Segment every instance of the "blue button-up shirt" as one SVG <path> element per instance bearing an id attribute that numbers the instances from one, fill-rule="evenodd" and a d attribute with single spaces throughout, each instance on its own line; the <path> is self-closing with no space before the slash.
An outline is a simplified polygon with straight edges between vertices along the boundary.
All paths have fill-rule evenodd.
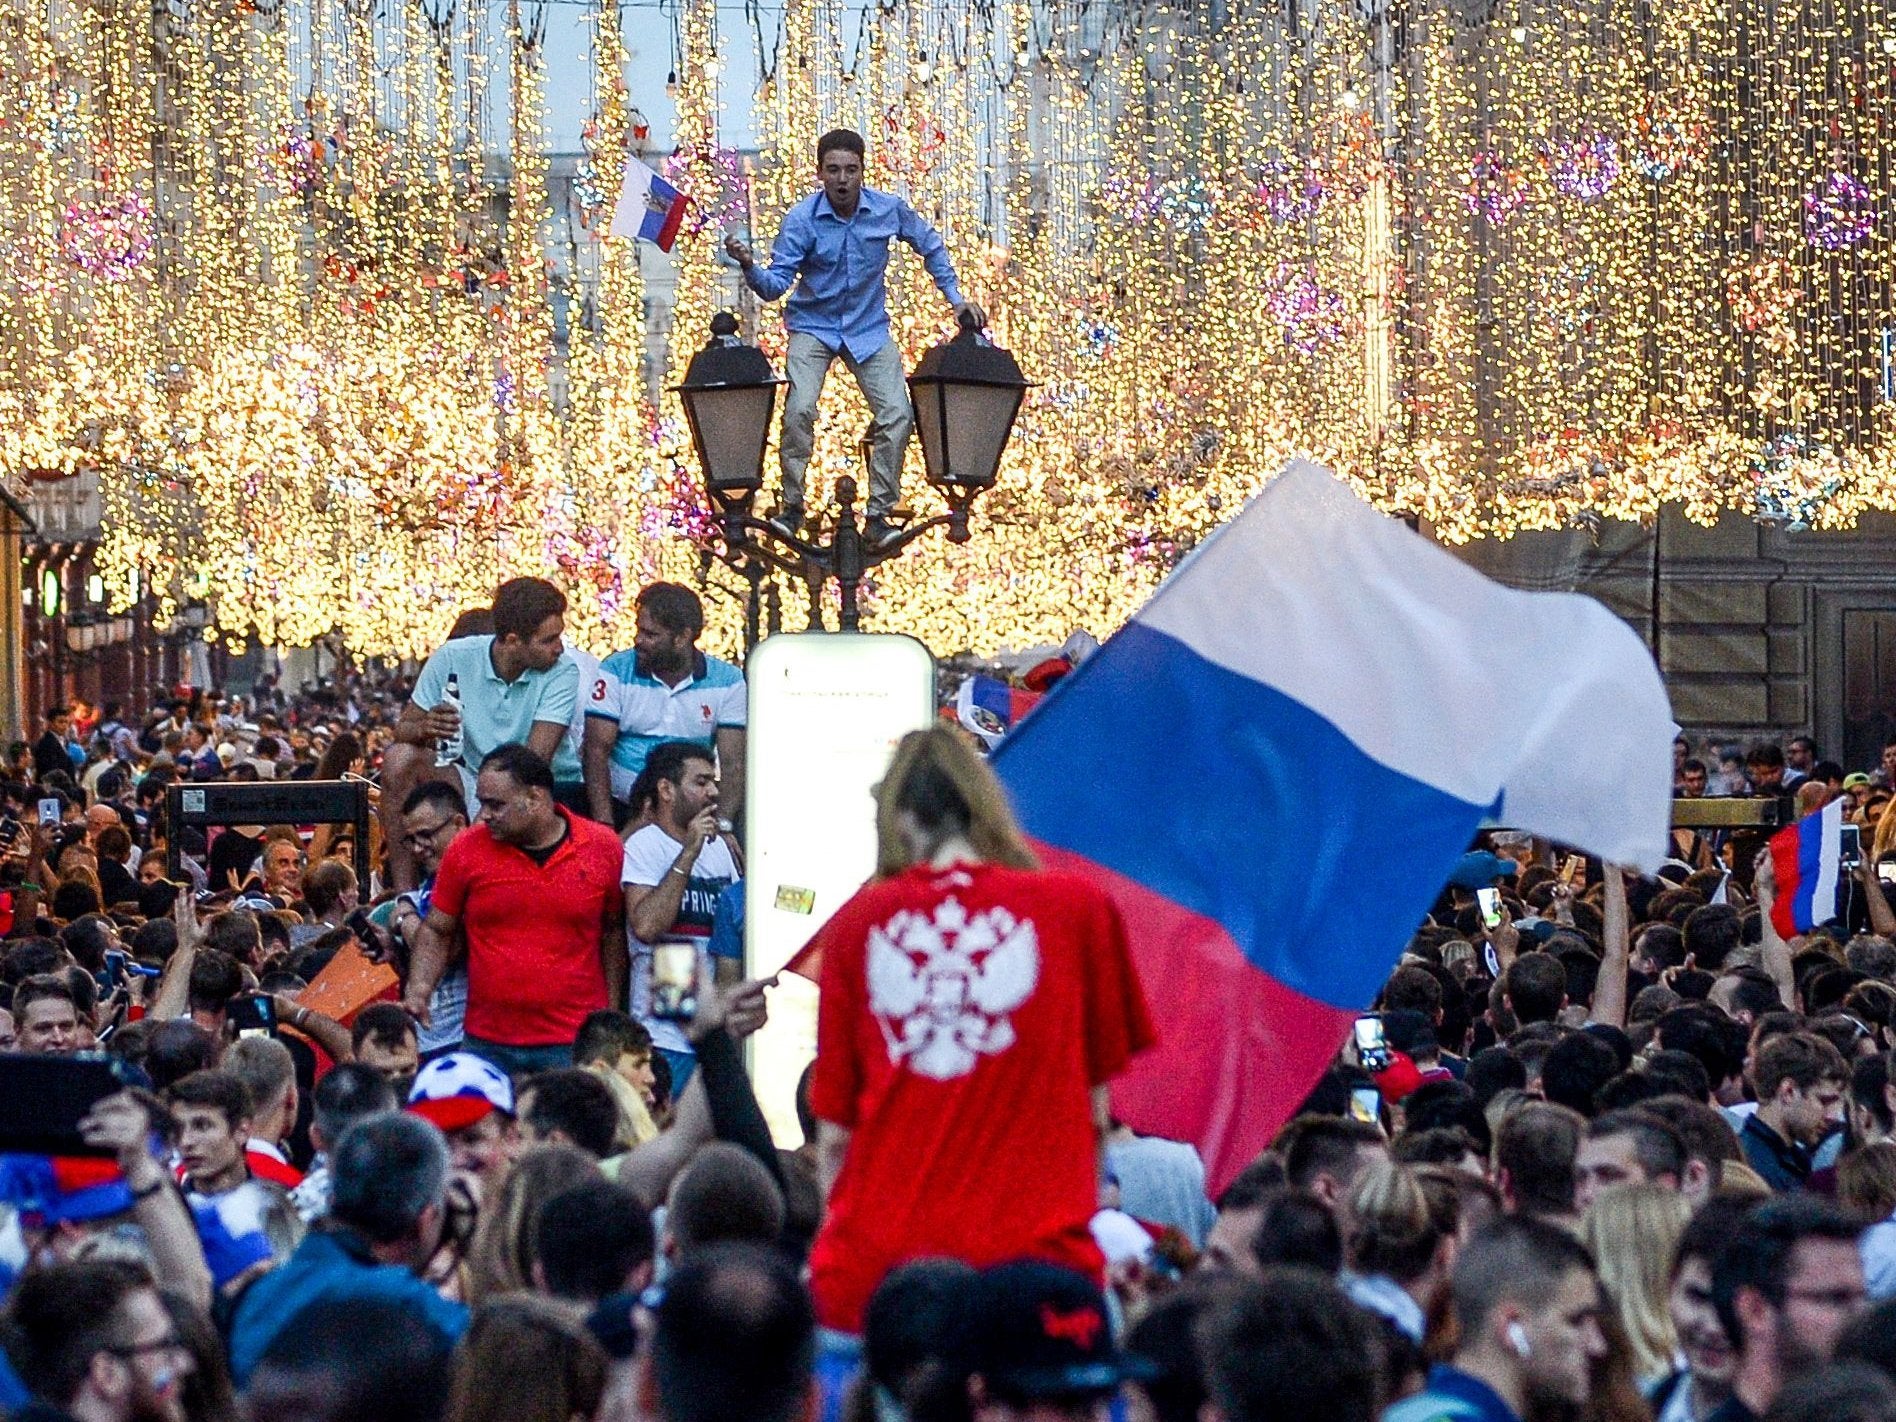
<path id="1" fill-rule="evenodd" d="M 892 239 L 905 241 L 921 256 L 931 277 L 952 307 L 963 304 L 950 256 L 941 235 L 902 198 L 864 187 L 854 216 L 845 220 L 834 211 L 825 192 L 820 191 L 789 210 L 778 233 L 768 266 L 755 263 L 745 276 L 748 284 L 763 300 L 775 301 L 797 286 L 785 312 L 788 330 L 814 336 L 830 349 L 862 362 L 877 353 L 890 339 L 884 278 Z"/>

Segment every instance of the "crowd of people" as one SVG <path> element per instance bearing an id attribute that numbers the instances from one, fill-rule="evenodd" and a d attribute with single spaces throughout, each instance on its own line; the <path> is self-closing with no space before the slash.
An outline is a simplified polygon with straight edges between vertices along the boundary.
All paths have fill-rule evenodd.
<path id="1" fill-rule="evenodd" d="M 802 1142 L 774 1143 L 745 1071 L 742 1042 L 766 1020 L 769 983 L 743 976 L 742 672 L 698 650 L 703 612 L 689 589 L 657 583 L 641 594 L 636 645 L 595 660 L 567 646 L 559 592 L 521 578 L 467 617 L 419 671 L 301 691 L 160 695 L 147 707 L 56 708 L 11 754 L 0 796 L 0 1072 L 109 1063 L 112 1082 L 71 1123 L 77 1144 L 8 1142 L 0 1161 L 0 1404 L 23 1419 L 775 1422 L 1465 1422 L 1896 1422 L 1896 920 L 1883 879 L 1896 746 L 1859 774 L 1823 761 L 1809 740 L 1675 757 L 1679 796 L 1752 795 L 1804 813 L 1842 797 L 1863 844 L 1828 926 L 1787 941 L 1770 913 L 1780 887 L 1759 826 L 1679 829 L 1672 862 L 1648 878 L 1502 830 L 1472 846 L 1358 1027 L 1266 1152 L 1214 1190 L 1192 1145 L 1139 1134 L 1110 1112 L 1109 1085 L 1158 1036 L 1116 909 L 1094 886 L 1038 865 L 973 739 L 945 723 L 902 742 L 879 789 L 877 869 L 799 964 L 823 987 L 816 1057 L 797 1089 Z M 336 825 L 198 827 L 168 818 L 174 785 L 361 780 L 379 797 L 368 847 Z"/>

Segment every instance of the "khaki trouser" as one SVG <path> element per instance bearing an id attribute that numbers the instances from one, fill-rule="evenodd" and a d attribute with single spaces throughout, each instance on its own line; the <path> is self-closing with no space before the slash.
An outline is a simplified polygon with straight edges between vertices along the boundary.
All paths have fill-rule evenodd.
<path id="1" fill-rule="evenodd" d="M 840 358 L 856 381 L 873 415 L 870 430 L 870 486 L 865 512 L 868 517 L 886 518 L 899 501 L 902 465 L 906 445 L 913 428 L 913 412 L 899 348 L 892 339 L 867 360 L 858 362 L 844 352 L 832 352 L 817 338 L 801 331 L 789 334 L 786 370 L 789 383 L 780 441 L 783 507 L 803 508 L 805 472 L 813 450 L 815 419 L 820 395 L 831 363 Z"/>

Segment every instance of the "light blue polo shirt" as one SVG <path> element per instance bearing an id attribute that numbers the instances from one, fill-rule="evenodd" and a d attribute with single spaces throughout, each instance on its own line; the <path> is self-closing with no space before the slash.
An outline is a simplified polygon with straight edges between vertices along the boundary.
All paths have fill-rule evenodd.
<path id="1" fill-rule="evenodd" d="M 712 748 L 718 729 L 743 729 L 747 723 L 747 694 L 742 670 L 730 663 L 699 654 L 696 673 L 673 686 L 638 672 L 635 649 L 625 649 L 606 657 L 585 696 L 586 717 L 614 722 L 619 728 L 611 759 L 611 792 L 616 800 L 624 801 L 654 746 L 679 739 Z"/>
<path id="2" fill-rule="evenodd" d="M 574 718 L 578 695 L 578 667 L 567 652 L 546 672 L 529 669 L 509 683 L 494 670 L 491 652 L 494 636 L 478 635 L 447 641 L 430 656 L 417 678 L 411 701 L 426 712 L 444 700 L 448 675 L 456 675 L 462 704 L 463 750 L 458 766 L 471 813 L 475 812 L 474 789 L 476 770 L 487 754 L 506 744 L 525 744 L 535 722 L 555 723 L 564 731 Z M 556 781 L 575 784 L 584 779 L 578 759 L 564 735 L 552 763 Z"/>

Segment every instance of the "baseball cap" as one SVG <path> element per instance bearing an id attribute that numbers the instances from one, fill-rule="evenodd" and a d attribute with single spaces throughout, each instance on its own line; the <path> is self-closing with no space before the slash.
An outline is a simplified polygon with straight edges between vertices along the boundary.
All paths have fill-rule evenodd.
<path id="1" fill-rule="evenodd" d="M 1871 785 L 1873 780 L 1867 773 L 1855 772 L 1845 776 L 1841 785 L 1846 789 Z"/>
<path id="2" fill-rule="evenodd" d="M 1465 854 L 1456 862 L 1448 881 L 1450 885 L 1467 889 L 1475 889 L 1492 886 L 1499 878 L 1515 878 L 1517 871 L 1515 863 L 1488 851 L 1472 851 Z"/>
<path id="3" fill-rule="evenodd" d="M 985 1269 L 978 1285 L 977 1331 L 971 1363 L 992 1389 L 1006 1396 L 1028 1399 L 1093 1395 L 1111 1392 L 1123 1381 L 1153 1377 L 1155 1369 L 1143 1360 L 1120 1352 L 1115 1345 L 1102 1292 L 1086 1276 L 1063 1266 L 1023 1259 Z"/>
<path id="4" fill-rule="evenodd" d="M 515 1097 L 511 1079 L 486 1059 L 469 1052 L 455 1052 L 433 1060 L 420 1070 L 411 1088 L 406 1108 L 447 1133 L 467 1128 L 495 1111 L 510 1116 L 515 1112 Z"/>

